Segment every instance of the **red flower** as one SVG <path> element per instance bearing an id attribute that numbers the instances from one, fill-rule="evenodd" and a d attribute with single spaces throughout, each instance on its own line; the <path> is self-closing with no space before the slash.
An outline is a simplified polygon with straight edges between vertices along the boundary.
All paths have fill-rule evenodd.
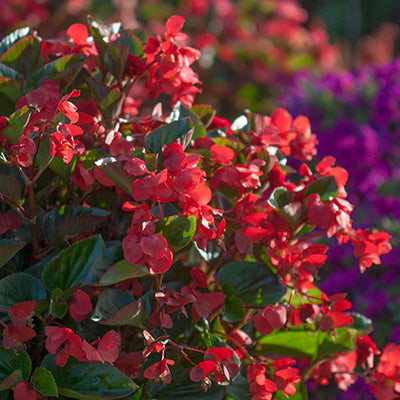
<path id="1" fill-rule="evenodd" d="M 255 328 L 263 335 L 268 335 L 273 332 L 274 329 L 278 329 L 283 327 L 287 320 L 287 312 L 284 306 L 279 305 L 275 307 L 268 306 L 264 308 L 262 312 L 256 314 L 253 320 Z"/>
<path id="2" fill-rule="evenodd" d="M 31 385 L 30 385 L 25 381 L 21 381 L 15 386 L 13 394 L 14 400 L 34 400 L 38 399 L 39 395 L 38 394 Z"/>
<path id="3" fill-rule="evenodd" d="M 35 331 L 31 328 L 26 326 L 16 325 L 9 325 L 4 329 L 3 334 L 3 346 L 5 349 L 9 349 L 13 348 L 16 344 L 29 340 L 36 335 Z"/>
<path id="4" fill-rule="evenodd" d="M 77 123 L 79 119 L 79 113 L 77 112 L 78 108 L 74 104 L 69 101 L 68 100 L 72 97 L 79 97 L 81 91 L 74 89 L 71 93 L 62 97 L 58 105 L 58 110 L 64 114 L 67 118 L 69 118 L 72 123 Z M 87 28 L 83 25 L 85 29 Z M 74 24 L 77 25 L 79 24 Z"/>
<path id="5" fill-rule="evenodd" d="M 23 326 L 25 326 L 27 322 L 31 319 L 36 303 L 36 301 L 24 301 L 26 302 L 21 302 L 16 304 L 10 308 L 9 312 L 9 316 L 11 320 L 14 325 Z"/>
<path id="6" fill-rule="evenodd" d="M 166 359 L 165 358 L 160 361 L 154 364 L 145 370 L 143 374 L 145 378 L 150 379 L 155 379 L 164 383 L 169 384 L 171 381 L 171 373 L 169 369 L 168 365 L 172 365 L 176 362 L 172 361 L 174 360 Z"/>
<path id="7" fill-rule="evenodd" d="M 73 294 L 70 300 L 69 309 L 69 315 L 77 321 L 83 321 L 88 313 L 92 310 L 92 304 L 89 295 L 82 290 L 78 289 Z"/>
<path id="8" fill-rule="evenodd" d="M 84 340 L 82 344 L 83 351 L 85 352 L 88 361 L 113 363 L 118 357 L 119 353 L 119 349 L 118 347 L 120 340 L 118 333 L 113 330 L 109 330 L 99 341 L 98 344 L 97 349 L 90 344 Z"/>
<path id="9" fill-rule="evenodd" d="M 221 165 L 231 165 L 233 161 L 230 161 L 234 158 L 235 154 L 234 151 L 230 148 L 226 146 L 213 145 L 210 149 L 211 157 L 211 161 Z"/>

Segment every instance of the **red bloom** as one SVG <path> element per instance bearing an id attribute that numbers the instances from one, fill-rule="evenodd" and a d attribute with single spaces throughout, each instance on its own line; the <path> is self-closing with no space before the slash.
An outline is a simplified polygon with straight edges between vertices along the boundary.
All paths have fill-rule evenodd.
<path id="1" fill-rule="evenodd" d="M 113 363 L 118 357 L 119 353 L 119 349 L 118 347 L 120 340 L 118 333 L 113 330 L 109 330 L 111 331 L 106 332 L 103 337 L 99 340 L 98 344 L 97 349 L 87 342 L 83 340 L 82 347 L 85 353 L 88 361 Z"/>
<path id="2" fill-rule="evenodd" d="M 369 336 L 357 336 L 356 342 L 357 362 L 359 364 L 365 368 L 373 368 L 374 360 L 374 356 L 380 354 L 380 352 L 375 344 Z"/>
<path id="3" fill-rule="evenodd" d="M 29 340 L 36 335 L 35 331 L 31 328 L 26 326 L 16 325 L 10 325 L 4 329 L 3 334 L 3 346 L 5 349 L 9 349 L 13 348 L 16 344 Z"/>
<path id="4" fill-rule="evenodd" d="M 92 310 L 92 304 L 89 295 L 82 290 L 78 289 L 73 294 L 70 300 L 69 309 L 69 315 L 77 321 L 83 321 L 88 313 Z"/>
<path id="5" fill-rule="evenodd" d="M 38 399 L 39 395 L 38 394 L 31 385 L 30 385 L 25 381 L 21 381 L 15 386 L 13 394 L 14 400 L 34 400 Z"/>
<path id="6" fill-rule="evenodd" d="M 210 149 L 211 157 L 211 161 L 221 165 L 231 165 L 233 161 L 230 161 L 234 158 L 235 154 L 234 151 L 230 148 L 226 146 L 213 145 Z"/>
<path id="7" fill-rule="evenodd" d="M 164 383 L 169 384 L 171 381 L 171 373 L 169 369 L 168 365 L 172 365 L 176 362 L 172 361 L 174 360 L 166 359 L 165 358 L 160 361 L 154 364 L 145 370 L 143 374 L 145 378 L 150 379 L 155 379 Z"/>
<path id="8" fill-rule="evenodd" d="M 269 306 L 265 307 L 263 311 L 255 315 L 253 320 L 255 328 L 263 335 L 268 335 L 273 332 L 274 329 L 278 329 L 283 327 L 287 320 L 287 312 L 285 306 L 279 305 L 275 307 Z"/>
<path id="9" fill-rule="evenodd" d="M 68 100 L 72 97 L 79 97 L 81 91 L 74 89 L 71 93 L 62 97 L 58 105 L 58 110 L 64 114 L 67 118 L 69 118 L 72 123 L 77 123 L 79 119 L 78 107 L 69 101 Z"/>

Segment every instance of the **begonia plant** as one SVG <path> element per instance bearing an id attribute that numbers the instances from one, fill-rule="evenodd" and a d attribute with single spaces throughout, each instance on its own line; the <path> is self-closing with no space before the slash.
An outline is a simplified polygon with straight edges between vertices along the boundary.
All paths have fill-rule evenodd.
<path id="1" fill-rule="evenodd" d="M 176 14 L 167 20 L 164 34 L 153 38 L 143 30 L 122 30 L 117 23 L 106 27 L 89 18 L 88 25 L 72 24 L 62 39 L 43 39 L 27 28 L 15 31 L 0 42 L 1 155 L 0 160 L 1 240 L 0 319 L 2 339 L 0 349 L 0 398 L 20 400 L 54 397 L 83 399 L 254 399 L 308 399 L 306 382 L 325 385 L 331 378 L 344 391 L 360 376 L 380 400 L 395 398 L 400 384 L 400 347 L 389 343 L 380 351 L 369 336 L 373 322 L 351 309 L 345 293 L 327 295 L 318 288 L 318 271 L 327 259 L 328 247 L 317 241 L 322 237 L 352 244 L 362 272 L 380 262 L 380 256 L 390 251 L 389 234 L 371 229 L 353 229 L 351 215 L 354 206 L 346 199 L 347 172 L 331 156 L 313 164 L 317 141 L 306 116 L 293 117 L 284 109 L 276 108 L 270 116 L 246 112 L 226 127 L 209 105 L 193 105 L 196 94 L 201 92 L 199 78 L 191 67 L 201 53 L 185 44 L 184 18 Z M 299 160 L 298 169 L 289 166 L 289 159 Z"/>

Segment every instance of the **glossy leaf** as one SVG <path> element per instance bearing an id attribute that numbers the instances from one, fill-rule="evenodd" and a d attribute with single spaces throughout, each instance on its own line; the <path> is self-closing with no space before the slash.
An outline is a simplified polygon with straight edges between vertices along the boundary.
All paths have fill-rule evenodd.
<path id="1" fill-rule="evenodd" d="M 36 163 L 35 165 L 37 169 L 40 173 L 44 171 L 49 165 L 51 161 L 53 158 L 50 153 L 50 137 L 47 135 L 43 135 L 43 136 L 40 141 L 40 145 L 38 147 L 36 158 Z"/>
<path id="2" fill-rule="evenodd" d="M 111 364 L 95 362 L 79 362 L 71 357 L 64 367 L 57 366 L 54 361 L 54 356 L 48 354 L 43 361 L 42 367 L 51 372 L 58 387 L 59 394 L 66 397 L 84 400 L 113 399 L 125 397 L 131 394 L 137 390 L 137 385 Z"/>
<path id="3" fill-rule="evenodd" d="M 28 27 L 23 27 L 25 28 L 18 29 L 12 32 L 1 40 L 0 45 L 0 54 L 2 54 L 6 51 L 22 38 L 28 36 L 30 32 L 30 28 Z"/>
<path id="4" fill-rule="evenodd" d="M 174 121 L 177 121 L 181 119 L 189 117 L 192 121 L 194 130 L 193 129 L 192 141 L 200 137 L 206 137 L 206 131 L 204 126 L 199 116 L 194 112 L 185 107 L 179 102 L 175 106 L 170 115 L 166 120 L 166 122 L 170 123 Z"/>
<path id="5" fill-rule="evenodd" d="M 104 273 L 99 282 L 98 286 L 106 286 L 114 284 L 125 280 L 144 276 L 149 275 L 149 270 L 145 266 L 132 264 L 125 260 L 121 260 Z"/>
<path id="6" fill-rule="evenodd" d="M 12 350 L 7 350 L 0 346 L 0 384 L 3 383 L 3 387 L 0 387 L 0 390 L 4 390 L 8 388 L 7 386 L 7 382 L 11 384 L 15 379 L 21 377 L 26 380 L 29 378 L 31 372 L 32 364 L 29 355 L 25 351 L 16 353 Z M 3 381 L 12 374 L 15 374 L 6 382 Z M 19 373 L 15 373 L 15 371 L 20 371 Z"/>
<path id="7" fill-rule="evenodd" d="M 187 117 L 171 123 L 160 127 L 149 133 L 145 138 L 145 143 L 148 150 L 152 153 L 159 153 L 162 149 L 163 146 L 169 144 L 173 142 L 178 142 L 185 148 L 190 141 L 192 137 L 193 130 L 194 128 L 191 119 Z"/>
<path id="8" fill-rule="evenodd" d="M 21 74 L 17 71 L 10 67 L 2 63 L 0 63 L 0 77 L 5 77 L 13 79 L 19 79 L 23 78 Z"/>
<path id="9" fill-rule="evenodd" d="M 17 240 L 9 239 L 0 239 L 0 268 L 4 265 L 14 257 L 14 255 L 18 253 L 18 252 L 28 243 Z"/>
<path id="10" fill-rule="evenodd" d="M 216 112 L 210 105 L 200 104 L 198 105 L 194 105 L 191 109 L 191 111 L 195 113 L 200 119 L 204 127 L 207 128 L 211 122 L 212 119 L 216 113 Z"/>
<path id="11" fill-rule="evenodd" d="M 54 259 L 49 262 L 44 269 L 43 274 L 43 280 L 49 291 L 58 288 L 63 290 L 77 286 L 83 283 L 87 276 L 91 266 L 96 258 L 104 249 L 104 243 L 101 236 L 97 235 L 75 243 L 71 246 L 57 255 Z"/>
<path id="12" fill-rule="evenodd" d="M 331 199 L 336 197 L 338 189 L 338 187 L 334 176 L 330 176 L 321 178 L 312 183 L 306 190 L 304 198 L 306 199 L 309 195 L 315 193 L 319 195 L 322 201 L 327 201 Z"/>
<path id="13" fill-rule="evenodd" d="M 30 76 L 36 67 L 39 60 L 40 52 L 40 42 L 35 36 L 31 34 L 21 38 L 17 41 L 2 54 L 0 58 L 0 62 L 5 64 L 10 67 L 14 69 L 26 77 Z"/>
<path id="14" fill-rule="evenodd" d="M 123 169 L 123 164 L 120 162 L 116 162 L 109 160 L 104 159 L 99 161 L 96 165 L 119 187 L 125 191 L 131 196 L 132 191 L 133 177 L 126 175 Z"/>
<path id="15" fill-rule="evenodd" d="M 144 52 L 141 40 L 134 34 L 132 30 L 127 30 L 122 33 L 120 37 L 115 40 L 114 43 L 118 45 L 124 45 L 128 47 L 129 53 L 134 54 L 132 55 L 140 56 L 144 54 Z"/>
<path id="16" fill-rule="evenodd" d="M 30 78 L 38 84 L 41 84 L 50 79 L 57 82 L 60 86 L 60 93 L 67 89 L 82 69 L 86 60 L 86 56 L 82 54 L 71 54 L 69 55 L 62 56 L 51 62 L 44 65 L 35 72 Z"/>
<path id="17" fill-rule="evenodd" d="M 37 301 L 42 300 L 47 298 L 46 291 L 41 281 L 29 274 L 23 273 L 15 273 L 7 276 L 0 281 L 0 308 L 9 308 L 16 304 L 16 303 L 33 300 Z"/>
<path id="18" fill-rule="evenodd" d="M 274 304 L 282 299 L 286 292 L 285 287 L 281 284 L 273 273 L 269 271 L 265 265 L 257 262 L 241 261 L 226 264 L 218 273 L 218 279 L 221 284 L 228 283 L 232 286 L 236 294 L 242 301 L 245 305 L 252 306 L 265 306 L 270 304 Z"/>
<path id="19" fill-rule="evenodd" d="M 119 82 L 123 77 L 126 66 L 127 58 L 129 51 L 128 46 L 123 45 L 119 45 L 114 42 L 112 45 L 108 46 L 106 51 L 104 55 L 104 63 L 109 70 L 115 77 Z"/>
<path id="20" fill-rule="evenodd" d="M 196 229 L 196 217 L 192 215 L 193 216 L 185 216 L 181 215 L 179 216 L 172 216 L 161 220 L 157 223 L 156 227 L 158 232 L 164 236 L 170 245 L 178 247 L 183 247 L 190 243 L 192 239 Z"/>
<path id="21" fill-rule="evenodd" d="M 32 376 L 32 382 L 34 387 L 36 391 L 44 396 L 54 396 L 58 397 L 58 391 L 56 383 L 53 376 L 51 372 L 42 367 L 37 367 Z"/>
<path id="22" fill-rule="evenodd" d="M 43 219 L 43 226 L 45 235 L 50 242 L 56 242 L 64 240 L 65 237 L 73 235 L 78 235 L 89 230 L 106 219 L 109 214 L 107 211 L 93 207 L 63 206 L 47 213 Z"/>
<path id="23" fill-rule="evenodd" d="M 278 187 L 273 190 L 268 200 L 269 205 L 270 205 L 274 208 L 281 208 L 289 204 L 289 199 L 287 189 L 283 187 Z"/>
<path id="24" fill-rule="evenodd" d="M 348 315 L 350 315 L 353 319 L 353 320 L 352 324 L 348 325 L 347 328 L 349 329 L 353 329 L 357 331 L 362 331 L 364 335 L 365 334 L 369 334 L 373 329 L 373 323 L 370 319 L 363 315 L 355 312 L 349 312 Z"/>
<path id="25" fill-rule="evenodd" d="M 234 322 L 239 321 L 243 317 L 245 310 L 244 306 L 240 298 L 234 295 L 234 290 L 229 283 L 224 283 L 222 288 L 225 295 L 224 306 L 224 310 L 223 319 L 228 322 Z"/>
<path id="26" fill-rule="evenodd" d="M 130 325 L 132 326 L 141 327 L 146 316 L 140 300 L 136 301 L 127 293 L 116 289 L 105 289 L 102 293 L 96 305 L 96 307 L 91 319 L 96 322 L 106 325 L 115 326 Z"/>
<path id="27" fill-rule="evenodd" d="M 66 314 L 68 310 L 68 306 L 66 301 L 63 297 L 64 293 L 61 289 L 57 288 L 52 291 L 50 306 L 50 314 L 54 316 L 55 318 L 62 319 Z"/>
<path id="28" fill-rule="evenodd" d="M 16 80 L 10 78 L 2 77 L 0 75 L 0 96 L 2 104 L 2 115 L 9 115 L 15 111 L 15 105 L 19 98 L 23 96 L 23 93 L 20 86 L 20 82 Z"/>
<path id="29" fill-rule="evenodd" d="M 7 139 L 11 144 L 16 145 L 18 144 L 18 140 L 24 132 L 25 127 L 28 123 L 32 110 L 29 106 L 24 106 L 19 109 L 9 116 L 8 125 L 3 129 L 1 133 L 3 137 Z"/>

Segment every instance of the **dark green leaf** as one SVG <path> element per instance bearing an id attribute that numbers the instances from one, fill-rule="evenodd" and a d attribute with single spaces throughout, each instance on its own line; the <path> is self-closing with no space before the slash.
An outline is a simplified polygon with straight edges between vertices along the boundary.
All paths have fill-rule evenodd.
<path id="1" fill-rule="evenodd" d="M 160 152 L 163 146 L 169 144 L 173 142 L 178 142 L 185 148 L 191 139 L 194 127 L 191 119 L 188 117 L 169 123 L 171 124 L 164 125 L 153 131 L 148 134 L 145 138 L 145 143 L 147 148 L 150 152 L 155 154 Z"/>
<path id="2" fill-rule="evenodd" d="M 316 359 L 319 359 L 323 357 L 332 355 L 337 354 L 341 352 L 348 351 L 353 349 L 353 342 L 352 337 L 349 332 L 346 328 L 336 328 L 337 337 L 333 338 L 329 333 L 325 333 L 319 332 L 318 341 L 318 353 Z"/>
<path id="3" fill-rule="evenodd" d="M 36 165 L 35 165 L 39 173 L 42 173 L 48 166 L 53 158 L 50 153 L 50 138 L 48 135 L 44 135 L 41 139 L 40 144 L 38 148 L 36 159 Z"/>
<path id="4" fill-rule="evenodd" d="M 319 195 L 322 201 L 324 202 L 336 197 L 338 188 L 336 181 L 333 175 L 332 176 L 324 177 L 317 180 L 310 185 L 306 190 L 304 197 L 305 199 L 311 194 L 315 193 Z"/>
<path id="5" fill-rule="evenodd" d="M 4 64 L 0 63 L 0 77 L 5 77 L 17 80 L 23 78 L 21 74 L 17 71 L 12 68 L 11 68 Z"/>
<path id="6" fill-rule="evenodd" d="M 44 65 L 35 72 L 30 78 L 38 84 L 41 84 L 50 79 L 57 82 L 60 86 L 60 93 L 67 89 L 84 66 L 86 60 L 86 56 L 82 54 L 71 54 L 69 55 L 62 56 L 51 62 Z"/>
<path id="7" fill-rule="evenodd" d="M 104 243 L 100 235 L 97 235 L 75 243 L 70 247 L 60 253 L 45 266 L 43 273 L 43 280 L 48 290 L 52 290 L 56 288 L 65 289 L 71 288 L 81 284 L 85 281 L 92 264 L 97 257 L 104 249 Z"/>
<path id="8" fill-rule="evenodd" d="M 41 281 L 29 274 L 23 273 L 15 273 L 17 274 L 8 275 L 0 281 L 0 308 L 9 308 L 16 304 L 16 303 L 33 300 L 38 301 L 47 298 L 46 291 Z"/>
<path id="9" fill-rule="evenodd" d="M 191 111 L 195 113 L 200 119 L 203 125 L 207 128 L 211 122 L 212 118 L 215 116 L 216 112 L 210 105 L 194 105 L 191 109 Z"/>
<path id="10" fill-rule="evenodd" d="M 190 243 L 192 239 L 196 229 L 196 217 L 192 215 L 193 216 L 184 216 L 173 216 L 166 218 L 162 219 L 157 223 L 156 227 L 157 231 L 164 236 L 170 245 L 178 247 L 183 247 Z"/>
<path id="11" fill-rule="evenodd" d="M 33 35 L 29 35 L 21 38 L 5 51 L 0 58 L 0 62 L 12 68 L 20 73 L 24 76 L 27 77 L 32 74 L 38 63 L 40 59 L 40 43 L 38 39 Z"/>
<path id="12" fill-rule="evenodd" d="M 116 89 L 112 89 L 105 85 L 105 84 L 94 79 L 88 79 L 87 82 L 89 88 L 93 94 L 95 102 L 98 106 L 104 120 L 107 120 L 110 127 L 111 127 L 113 123 L 111 120 L 119 116 L 122 106 L 123 96 L 121 92 Z"/>
<path id="13" fill-rule="evenodd" d="M 98 301 L 94 312 L 91 318 L 94 322 L 100 323 L 105 325 L 116 326 L 129 325 L 139 327 L 141 327 L 144 320 L 145 320 L 146 316 L 140 300 L 136 301 L 129 295 L 125 292 L 114 289 L 105 289 L 102 293 Z"/>
<path id="14" fill-rule="evenodd" d="M 114 284 L 128 279 L 140 277 L 144 276 L 149 275 L 149 270 L 145 266 L 132 264 L 125 260 L 121 260 L 109 269 L 101 278 L 98 286 L 106 286 Z"/>
<path id="15" fill-rule="evenodd" d="M 23 27 L 25 28 L 18 29 L 14 31 L 5 37 L 0 43 L 0 54 L 2 54 L 6 51 L 22 38 L 30 34 L 30 28 L 28 27 Z"/>
<path id="16" fill-rule="evenodd" d="M 80 362 L 72 358 L 70 358 L 64 367 L 57 366 L 54 361 L 54 356 L 48 354 L 43 361 L 42 367 L 52 372 L 57 385 L 59 394 L 66 397 L 84 400 L 112 399 L 125 397 L 137 390 L 137 385 L 111 364 L 94 362 Z"/>
<path id="17" fill-rule="evenodd" d="M 229 283 L 225 283 L 223 286 L 223 291 L 226 297 L 224 301 L 224 306 L 225 310 L 223 315 L 223 319 L 228 322 L 234 322 L 238 321 L 243 317 L 245 310 L 244 306 L 240 298 L 234 295 L 234 291 L 232 287 L 231 287 Z"/>
<path id="18" fill-rule="evenodd" d="M 57 318 L 62 319 L 66 314 L 68 310 L 68 306 L 66 301 L 63 296 L 64 296 L 64 293 L 61 289 L 57 288 L 52 291 L 50 306 L 50 314 Z"/>
<path id="19" fill-rule="evenodd" d="M 123 164 L 120 162 L 113 162 L 110 160 L 103 159 L 101 163 L 98 163 L 99 168 L 118 186 L 122 189 L 126 191 L 130 196 L 132 192 L 133 177 L 126 175 L 123 169 Z"/>
<path id="20" fill-rule="evenodd" d="M 192 141 L 200 137 L 206 137 L 206 131 L 204 126 L 198 115 L 194 112 L 190 110 L 185 107 L 179 102 L 175 106 L 173 110 L 167 120 L 168 123 L 189 117 L 193 123 L 194 131 L 193 129 Z"/>
<path id="21" fill-rule="evenodd" d="M 0 239 L 0 268 L 4 265 L 14 257 L 14 255 L 18 253 L 27 243 L 21 241 L 9 239 Z"/>
<path id="22" fill-rule="evenodd" d="M 287 189 L 283 187 L 278 187 L 273 190 L 268 200 L 269 205 L 274 208 L 281 208 L 285 206 L 290 203 L 289 199 Z"/>
<path id="23" fill-rule="evenodd" d="M 123 78 L 126 66 L 127 58 L 129 51 L 128 46 L 123 45 L 119 45 L 114 42 L 113 44 L 108 46 L 104 56 L 104 63 L 108 69 L 119 82 Z"/>
<path id="24" fill-rule="evenodd" d="M 0 102 L 2 106 L 2 115 L 8 115 L 14 112 L 16 103 L 19 98 L 23 96 L 23 92 L 21 90 L 19 81 L 4 77 L 0 77 Z"/>
<path id="25" fill-rule="evenodd" d="M 249 383 L 248 381 L 243 375 L 239 374 L 232 383 L 228 386 L 227 387 L 227 391 L 230 396 L 235 400 L 249 400 L 249 395 L 250 391 L 249 387 Z"/>
<path id="26" fill-rule="evenodd" d="M 114 44 L 128 46 L 129 52 L 130 53 L 137 56 L 140 56 L 144 54 L 144 52 L 141 40 L 134 34 L 132 30 L 127 30 L 123 32 L 121 36 L 114 41 Z"/>
<path id="27" fill-rule="evenodd" d="M 281 284 L 273 273 L 267 269 L 267 267 L 261 263 L 244 261 L 232 262 L 224 266 L 218 273 L 218 279 L 221 284 L 228 283 L 233 287 L 236 296 L 240 298 L 245 305 L 252 306 L 264 306 L 274 304 L 282 299 L 286 292 L 286 288 Z"/>
<path id="28" fill-rule="evenodd" d="M 27 106 L 23 106 L 12 114 L 9 117 L 6 128 L 3 129 L 1 133 L 3 137 L 7 139 L 12 145 L 18 145 L 18 140 L 22 135 L 26 125 L 28 124 L 29 120 L 32 110 Z"/>
<path id="29" fill-rule="evenodd" d="M 102 209 L 74 206 L 63 206 L 47 213 L 43 219 L 43 227 L 46 238 L 51 242 L 63 241 L 65 237 L 78 235 L 92 228 L 101 222 L 104 221 L 109 214 L 110 213 Z"/>
<path id="30" fill-rule="evenodd" d="M 30 376 L 32 365 L 29 355 L 25 351 L 16 353 L 12 350 L 7 350 L 0 346 L 0 382 L 1 382 L 14 372 L 18 370 L 21 372 L 23 379 L 27 380 Z M 1 389 L 4 390 L 5 388 Z"/>
<path id="31" fill-rule="evenodd" d="M 353 320 L 352 324 L 348 325 L 347 328 L 349 329 L 353 329 L 358 331 L 362 331 L 365 334 L 369 334 L 373 329 L 373 325 L 372 320 L 361 314 L 353 312 L 349 312 L 348 315 L 350 315 L 353 319 Z"/>
<path id="32" fill-rule="evenodd" d="M 4 391 L 16 386 L 19 382 L 23 380 L 22 373 L 20 369 L 13 371 L 10 375 L 8 375 L 4 380 L 0 380 L 0 394 Z"/>
<path id="33" fill-rule="evenodd" d="M 51 372 L 42 367 L 37 367 L 32 376 L 32 381 L 33 385 L 37 392 L 38 392 L 44 396 L 54 396 L 58 397 L 58 391 L 56 383 L 53 376 Z"/>

